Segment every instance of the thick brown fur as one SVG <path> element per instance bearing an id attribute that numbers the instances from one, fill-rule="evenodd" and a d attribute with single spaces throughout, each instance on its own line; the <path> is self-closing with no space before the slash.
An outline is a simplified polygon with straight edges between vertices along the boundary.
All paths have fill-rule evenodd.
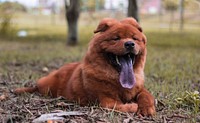
<path id="1" fill-rule="evenodd" d="M 81 62 L 71 63 L 67 64 L 63 66 L 59 69 L 50 73 L 50 74 L 44 77 L 40 78 L 37 82 L 36 87 L 20 88 L 16 89 L 14 93 L 31 92 L 37 91 L 42 94 L 47 95 L 51 95 L 54 97 L 62 96 L 68 100 L 73 101 L 77 101 L 81 105 L 86 105 L 92 102 L 98 102 L 100 106 L 117 110 L 124 112 L 136 112 L 142 115 L 155 115 L 154 98 L 144 87 L 144 70 L 146 58 L 147 51 L 146 50 L 146 45 L 147 41 L 145 36 L 143 33 L 141 28 L 137 22 L 132 18 L 127 18 L 121 21 L 116 20 L 111 18 L 104 18 L 100 23 L 95 31 L 94 30 L 95 35 L 90 42 L 88 50 L 85 56 Z M 130 89 L 122 87 L 119 82 L 119 73 L 109 61 L 107 57 L 105 57 L 105 53 L 109 52 L 118 55 L 124 55 L 126 51 L 123 44 L 128 41 L 132 41 L 135 45 L 133 51 L 136 55 L 135 60 L 135 64 L 133 65 L 133 69 L 136 80 L 136 84 Z"/>

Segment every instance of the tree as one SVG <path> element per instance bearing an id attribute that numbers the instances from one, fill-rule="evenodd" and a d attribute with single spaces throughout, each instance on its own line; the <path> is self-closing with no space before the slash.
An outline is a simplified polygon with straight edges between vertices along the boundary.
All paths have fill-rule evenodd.
<path id="1" fill-rule="evenodd" d="M 80 9 L 80 0 L 64 0 L 65 4 L 66 13 L 66 17 L 68 28 L 67 43 L 69 45 L 76 45 L 78 42 L 78 21 Z"/>
<path id="2" fill-rule="evenodd" d="M 179 0 L 180 16 L 180 27 L 179 28 L 181 32 L 183 30 L 184 22 L 184 0 Z"/>
<path id="3" fill-rule="evenodd" d="M 128 2 L 128 17 L 132 17 L 135 18 L 139 23 L 139 11 L 137 3 L 137 0 L 128 0 L 129 4 Z"/>
<path id="4" fill-rule="evenodd" d="M 169 26 L 170 31 L 172 31 L 173 24 L 174 20 L 174 14 L 175 12 L 178 8 L 178 1 L 176 0 L 164 0 L 165 9 L 169 11 L 171 15 L 170 17 L 170 21 Z"/>

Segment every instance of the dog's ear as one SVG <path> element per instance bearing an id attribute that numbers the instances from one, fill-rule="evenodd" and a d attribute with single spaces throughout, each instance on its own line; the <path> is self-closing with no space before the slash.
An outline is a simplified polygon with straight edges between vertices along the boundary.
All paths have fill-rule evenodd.
<path id="1" fill-rule="evenodd" d="M 101 20 L 97 28 L 94 32 L 95 33 L 102 32 L 106 31 L 106 30 L 117 22 L 119 22 L 117 20 L 110 18 L 103 18 L 105 19 Z"/>
<path id="2" fill-rule="evenodd" d="M 141 32 L 143 32 L 142 28 L 140 26 L 137 21 L 133 18 L 131 17 L 129 17 L 121 21 L 123 23 L 127 23 L 135 27 Z"/>
<path id="3" fill-rule="evenodd" d="M 147 42 L 147 38 L 146 37 L 142 32 L 142 40 L 144 43 L 145 45 Z"/>

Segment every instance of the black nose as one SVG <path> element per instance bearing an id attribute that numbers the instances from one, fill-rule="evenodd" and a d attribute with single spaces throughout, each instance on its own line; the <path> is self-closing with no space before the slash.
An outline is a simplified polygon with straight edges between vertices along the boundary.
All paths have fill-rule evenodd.
<path id="1" fill-rule="evenodd" d="M 135 44 L 131 41 L 128 41 L 124 43 L 124 47 L 128 50 L 132 50 L 134 48 Z"/>

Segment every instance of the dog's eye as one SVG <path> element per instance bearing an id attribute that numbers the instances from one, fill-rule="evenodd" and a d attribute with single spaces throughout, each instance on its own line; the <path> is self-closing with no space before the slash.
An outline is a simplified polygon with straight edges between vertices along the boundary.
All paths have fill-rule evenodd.
<path id="1" fill-rule="evenodd" d="M 138 40 L 138 38 L 134 37 L 131 38 L 134 40 Z"/>
<path id="2" fill-rule="evenodd" d="M 115 40 L 116 41 L 122 39 L 118 36 L 115 37 L 111 40 Z"/>

